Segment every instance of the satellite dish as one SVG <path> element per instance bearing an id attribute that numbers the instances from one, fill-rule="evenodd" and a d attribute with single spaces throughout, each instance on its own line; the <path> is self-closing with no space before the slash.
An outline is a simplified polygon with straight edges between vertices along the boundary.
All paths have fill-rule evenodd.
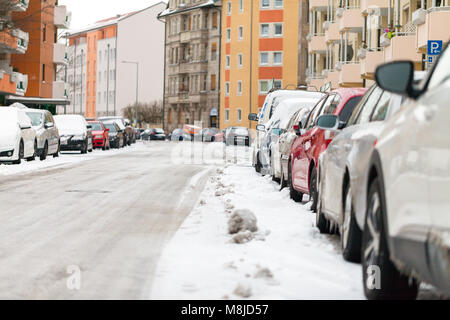
<path id="1" fill-rule="evenodd" d="M 354 51 L 352 47 L 353 46 L 347 45 L 347 54 L 346 61 L 350 61 L 352 60 L 354 55 Z"/>

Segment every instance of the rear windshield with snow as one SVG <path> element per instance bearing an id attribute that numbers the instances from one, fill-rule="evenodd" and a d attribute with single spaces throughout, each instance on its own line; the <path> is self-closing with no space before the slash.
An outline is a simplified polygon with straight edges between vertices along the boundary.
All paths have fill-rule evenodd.
<path id="1" fill-rule="evenodd" d="M 38 112 L 27 112 L 27 114 L 30 118 L 32 123 L 32 126 L 40 126 L 42 124 L 43 120 L 43 114 Z"/>

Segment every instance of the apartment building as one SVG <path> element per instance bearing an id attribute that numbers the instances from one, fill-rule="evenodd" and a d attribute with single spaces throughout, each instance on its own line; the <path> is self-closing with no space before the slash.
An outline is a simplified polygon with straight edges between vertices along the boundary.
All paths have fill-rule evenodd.
<path id="1" fill-rule="evenodd" d="M 162 100 L 163 94 L 164 56 L 164 25 L 157 20 L 157 15 L 167 6 L 163 1 L 142 10 L 120 15 L 99 21 L 85 28 L 71 32 L 69 39 L 67 79 L 70 104 L 65 111 L 69 113 L 82 114 L 89 118 L 111 115 L 122 115 L 125 107 L 136 104 L 136 90 L 138 85 L 138 102 L 148 103 L 157 100 Z"/>
<path id="2" fill-rule="evenodd" d="M 166 32 L 165 43 L 165 82 L 164 95 L 165 129 L 170 131 L 186 124 L 193 124 L 204 127 L 218 127 L 219 91 L 221 28 L 221 7 L 222 1 L 210 0 L 170 0 L 166 9 L 159 15 L 159 19 L 165 23 Z"/>
<path id="3" fill-rule="evenodd" d="M 11 61 L 11 54 L 23 54 L 28 50 L 29 35 L 14 24 L 12 17 L 12 12 L 25 12 L 28 8 L 28 1 L 14 0 L 2 0 L 0 8 L 0 106 L 5 105 L 7 96 L 12 95 L 22 96 L 26 93 L 28 85 L 28 76 L 19 70 Z"/>
<path id="4" fill-rule="evenodd" d="M 243 126 L 251 128 L 252 124 L 248 119 L 248 113 L 257 113 L 263 105 L 267 94 L 273 89 L 284 88 L 289 88 L 293 89 L 305 83 L 305 75 L 307 55 L 307 48 L 306 37 L 309 18 L 307 14 L 308 8 L 306 1 L 271 0 L 224 0 L 223 5 L 221 67 L 220 123 L 222 128 L 232 126 Z"/>
<path id="5" fill-rule="evenodd" d="M 28 48 L 24 54 L 11 54 L 11 63 L 18 72 L 27 76 L 28 83 L 24 99 L 14 98 L 9 99 L 10 102 L 19 101 L 31 106 L 44 107 L 54 112 L 57 104 L 63 104 L 67 102 L 67 94 L 64 80 L 57 80 L 56 76 L 60 69 L 64 69 L 68 63 L 65 42 L 60 38 L 66 29 L 70 26 L 71 14 L 65 6 L 59 5 L 57 0 L 49 0 L 45 1 L 37 0 L 19 0 L 24 5 L 28 4 L 28 10 L 15 11 L 11 15 L 12 20 L 15 25 L 28 34 Z M 27 78 L 23 78 L 23 84 Z"/>
<path id="6" fill-rule="evenodd" d="M 427 52 L 428 40 L 442 40 L 445 44 L 450 38 L 450 7 L 447 0 L 425 0 L 421 1 L 397 0 L 310 0 L 310 13 L 311 25 L 308 37 L 309 45 L 309 62 L 307 80 L 308 84 L 317 88 L 358 87 L 367 87 L 373 84 L 376 67 L 385 62 L 399 60 L 412 60 L 415 64 L 417 70 L 427 70 L 431 65 Z"/>

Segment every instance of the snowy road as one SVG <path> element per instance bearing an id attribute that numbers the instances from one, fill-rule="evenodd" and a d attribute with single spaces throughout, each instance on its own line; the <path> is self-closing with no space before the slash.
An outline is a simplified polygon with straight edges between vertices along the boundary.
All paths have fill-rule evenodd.
<path id="1" fill-rule="evenodd" d="M 62 155 L 60 159 L 51 159 L 47 162 L 25 163 L 18 167 L 0 165 L 0 298 L 25 299 L 140 299 L 148 297 L 152 276 L 162 248 L 193 208 L 208 176 L 208 167 L 197 165 L 174 165 L 169 161 L 173 143 L 157 144 L 138 144 L 130 148 L 108 153 L 97 151 L 89 155 Z M 81 281 L 80 290 L 73 290 L 73 276 L 77 275 Z"/>

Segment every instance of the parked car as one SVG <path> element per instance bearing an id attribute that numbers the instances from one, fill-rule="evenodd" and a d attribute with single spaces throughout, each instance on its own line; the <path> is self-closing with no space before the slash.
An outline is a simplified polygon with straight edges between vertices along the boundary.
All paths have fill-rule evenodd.
<path id="1" fill-rule="evenodd" d="M 55 124 L 52 114 L 46 110 L 30 109 L 26 108 L 28 109 L 24 109 L 26 113 L 31 120 L 32 126 L 36 133 L 37 147 L 37 152 L 36 154 L 40 159 L 42 161 L 46 159 L 48 155 L 53 155 L 53 157 L 58 157 L 60 150 L 60 138 L 58 129 Z"/>
<path id="2" fill-rule="evenodd" d="M 141 140 L 141 135 L 144 131 L 145 130 L 141 129 L 136 128 L 135 131 L 136 136 L 136 140 Z"/>
<path id="3" fill-rule="evenodd" d="M 149 130 L 149 140 L 153 140 L 164 141 L 166 140 L 166 136 L 163 129 L 159 128 L 154 128 Z"/>
<path id="4" fill-rule="evenodd" d="M 126 121 L 123 117 L 115 116 L 106 116 L 104 117 L 99 117 L 98 120 L 102 122 L 108 121 L 112 120 L 117 122 L 120 128 L 124 130 L 125 132 L 124 137 L 125 145 L 130 145 L 135 142 L 136 142 L 135 137 L 135 133 L 134 128 L 130 125 L 129 121 Z"/>
<path id="5" fill-rule="evenodd" d="M 109 129 L 105 127 L 103 123 L 99 121 L 88 121 L 88 124 L 90 124 L 92 128 L 93 143 L 93 147 L 96 148 L 100 148 L 105 151 L 110 149 L 109 136 Z"/>
<path id="6" fill-rule="evenodd" d="M 0 107 L 0 162 L 9 162 L 15 164 L 20 164 L 22 159 L 26 159 L 30 161 L 34 160 L 37 150 L 37 142 L 35 130 L 32 127 L 32 122 L 23 109 L 12 107 Z"/>
<path id="7" fill-rule="evenodd" d="M 109 130 L 108 132 L 109 144 L 112 148 L 116 148 L 118 149 L 124 147 L 124 140 L 125 142 L 124 133 L 125 135 L 124 130 L 120 128 L 116 121 L 107 121 L 103 122 L 104 127 Z"/>
<path id="8" fill-rule="evenodd" d="M 290 197 L 296 201 L 301 201 L 304 193 L 310 195 L 312 202 L 312 209 L 315 213 L 317 205 L 317 166 L 319 157 L 327 148 L 334 136 L 328 131 L 318 128 L 316 122 L 317 118 L 322 115 L 338 115 L 340 120 L 339 129 L 344 128 L 357 104 L 367 90 L 364 88 L 342 88 L 331 91 L 314 107 L 305 124 L 301 124 L 301 134 L 294 142 L 291 149 L 288 166 L 288 183 L 290 190 Z"/>
<path id="9" fill-rule="evenodd" d="M 226 132 L 225 139 L 225 143 L 228 147 L 228 145 L 250 146 L 251 144 L 251 137 L 248 128 L 244 127 L 230 127 Z"/>
<path id="10" fill-rule="evenodd" d="M 366 190 L 361 186 L 366 186 L 368 177 L 366 174 L 375 143 L 387 120 L 395 115 L 403 102 L 404 98 L 383 90 L 374 84 L 369 90 L 355 109 L 346 126 L 333 140 L 326 151 L 319 157 L 318 174 L 318 206 L 316 216 L 316 224 L 322 234 L 339 230 L 341 237 L 341 242 L 344 258 L 349 261 L 360 262 L 361 244 L 362 233 L 356 221 L 355 211 L 364 212 L 367 197 Z M 318 118 L 318 126 L 323 129 L 338 132 L 338 117 L 333 115 L 325 115 Z M 416 81 L 423 80 L 424 72 L 420 72 L 415 75 Z"/>
<path id="11" fill-rule="evenodd" d="M 256 166 L 261 166 L 255 170 L 259 172 L 265 172 L 269 171 L 275 181 L 279 181 L 281 176 L 281 167 L 279 147 L 279 138 L 282 132 L 286 131 L 288 122 L 295 113 L 301 109 L 305 109 L 309 110 L 316 105 L 320 98 L 293 98 L 282 100 L 276 108 L 271 118 L 265 125 L 259 124 L 257 127 L 259 134 L 260 147 L 259 156 Z"/>
<path id="12" fill-rule="evenodd" d="M 407 61 L 396 61 L 378 67 L 375 76 L 377 84 L 384 90 L 410 98 L 395 116 L 388 120 L 377 139 L 366 174 L 369 178 L 366 186 L 360 186 L 366 189 L 367 199 L 365 212 L 355 211 L 356 220 L 363 231 L 361 256 L 365 295 L 370 299 L 416 298 L 418 282 L 425 282 L 433 285 L 445 294 L 450 295 L 450 221 L 448 211 L 450 204 L 448 193 L 450 189 L 450 174 L 448 156 L 450 152 L 450 134 L 448 122 L 450 118 L 450 50 L 447 45 L 422 85 L 416 87 L 413 82 L 414 63 Z M 379 286 L 373 287 L 370 276 L 373 272 L 374 266 L 378 266 Z"/>
<path id="13" fill-rule="evenodd" d="M 224 129 L 220 131 L 214 136 L 214 141 L 217 142 L 223 142 L 226 140 L 224 139 L 226 130 Z"/>
<path id="14" fill-rule="evenodd" d="M 215 128 L 205 128 L 204 131 L 202 135 L 202 141 L 205 142 L 215 142 L 216 138 L 216 134 L 220 133 L 219 132 L 219 129 Z"/>
<path id="15" fill-rule="evenodd" d="M 249 114 L 248 119 L 251 121 L 257 121 L 259 125 L 264 125 L 270 120 L 278 105 L 282 100 L 296 98 L 311 98 L 320 99 L 325 93 L 311 91 L 301 90 L 277 90 L 272 92 L 267 95 L 265 101 L 261 110 L 259 114 L 253 113 Z M 261 135 L 259 131 L 256 131 L 256 135 L 253 146 L 252 163 L 258 173 L 262 167 L 260 160 L 260 150 L 263 136 Z"/>
<path id="16" fill-rule="evenodd" d="M 192 135 L 184 130 L 180 128 L 173 130 L 169 137 L 169 140 L 172 141 L 192 141 Z"/>
<path id="17" fill-rule="evenodd" d="M 57 115 L 53 117 L 60 134 L 60 147 L 61 151 L 79 151 L 84 154 L 93 150 L 93 143 L 91 127 L 86 121 L 84 117 L 80 115 Z"/>

